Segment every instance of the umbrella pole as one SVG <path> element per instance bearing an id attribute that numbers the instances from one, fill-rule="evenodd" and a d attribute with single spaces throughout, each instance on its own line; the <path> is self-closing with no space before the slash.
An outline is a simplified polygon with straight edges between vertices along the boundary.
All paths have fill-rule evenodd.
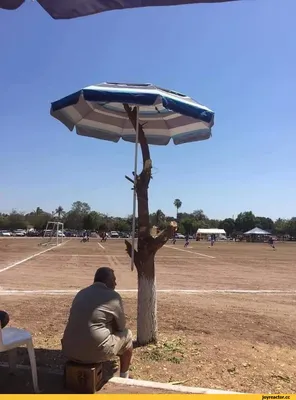
<path id="1" fill-rule="evenodd" d="M 135 238 L 136 216 L 136 201 L 137 195 L 136 191 L 137 175 L 138 153 L 138 149 L 139 127 L 139 106 L 136 106 L 136 135 L 135 144 L 134 165 L 134 180 L 133 201 L 133 208 L 132 229 L 132 243 L 131 264 L 131 269 L 133 272 L 134 266 L 134 258 L 135 242 Z"/>

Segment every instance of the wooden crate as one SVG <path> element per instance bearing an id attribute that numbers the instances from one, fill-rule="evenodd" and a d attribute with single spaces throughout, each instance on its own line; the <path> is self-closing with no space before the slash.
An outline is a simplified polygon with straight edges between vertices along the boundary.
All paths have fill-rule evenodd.
<path id="1" fill-rule="evenodd" d="M 102 386 L 103 381 L 102 364 L 81 364 L 69 361 L 65 363 L 64 374 L 64 378 L 65 388 L 70 391 L 76 393 L 93 394 L 100 390 Z"/>

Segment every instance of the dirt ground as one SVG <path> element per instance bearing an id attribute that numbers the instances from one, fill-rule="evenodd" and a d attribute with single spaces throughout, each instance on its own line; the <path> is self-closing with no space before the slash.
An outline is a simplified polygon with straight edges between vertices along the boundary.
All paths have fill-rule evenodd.
<path id="1" fill-rule="evenodd" d="M 296 393 L 296 311 L 296 245 L 292 243 L 279 243 L 275 252 L 266 244 L 236 243 L 217 243 L 210 249 L 207 243 L 192 242 L 188 249 L 184 249 L 182 240 L 174 246 L 169 244 L 158 252 L 156 263 L 158 296 L 159 345 L 135 349 L 132 372 L 134 378 L 154 380 L 208 388 L 258 393 Z M 7 309 L 11 316 L 11 325 L 27 329 L 33 334 L 38 366 L 62 369 L 64 361 L 60 351 L 60 341 L 67 318 L 71 302 L 76 291 L 92 282 L 95 269 L 103 265 L 114 267 L 118 283 L 117 289 L 122 292 L 129 326 L 136 334 L 136 273 L 130 271 L 129 259 L 124 252 L 124 243 L 120 240 L 111 240 L 101 244 L 94 238 L 88 243 L 81 243 L 75 239 L 16 266 L 3 271 L 5 267 L 47 248 L 38 246 L 39 239 L 0 239 L 0 280 L 1 308 Z M 28 358 L 24 350 L 19 350 L 19 363 L 28 364 Z M 2 393 L 9 393 L 7 378 L 0 387 Z M 5 361 L 5 355 L 1 356 L 0 361 Z"/>

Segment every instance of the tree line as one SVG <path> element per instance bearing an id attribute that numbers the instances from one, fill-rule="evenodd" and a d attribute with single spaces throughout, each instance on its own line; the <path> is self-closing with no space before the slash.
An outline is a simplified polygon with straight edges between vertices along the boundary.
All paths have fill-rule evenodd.
<path id="1" fill-rule="evenodd" d="M 25 213 L 14 210 L 8 214 L 0 213 L 0 230 L 9 230 L 33 228 L 37 230 L 45 229 L 48 221 L 56 220 L 64 223 L 65 229 L 74 230 L 108 231 L 112 230 L 126 232 L 130 232 L 132 228 L 132 214 L 125 218 L 112 216 L 92 210 L 88 203 L 77 201 L 72 204 L 71 210 L 66 211 L 62 206 L 58 206 L 53 212 L 47 212 L 38 207 L 33 211 L 29 213 Z M 176 209 L 176 216 L 168 216 L 160 209 L 155 212 L 150 214 L 150 221 L 151 227 L 156 225 L 159 229 L 163 229 L 172 221 L 177 221 L 178 225 L 178 231 L 181 233 L 195 234 L 198 228 L 220 228 L 225 230 L 228 236 L 234 237 L 243 233 L 255 227 L 258 227 L 279 236 L 289 235 L 296 238 L 296 217 L 289 219 L 283 219 L 279 218 L 275 221 L 268 217 L 262 216 L 257 216 L 251 211 L 247 211 L 239 213 L 236 218 L 227 218 L 223 220 L 209 218 L 201 208 L 190 213 L 179 211 L 182 207 L 182 203 L 180 199 L 176 199 L 174 202 Z"/>

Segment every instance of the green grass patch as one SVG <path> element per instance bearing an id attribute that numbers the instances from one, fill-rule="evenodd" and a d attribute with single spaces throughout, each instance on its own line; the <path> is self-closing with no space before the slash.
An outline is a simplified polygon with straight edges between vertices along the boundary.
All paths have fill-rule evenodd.
<path id="1" fill-rule="evenodd" d="M 143 360 L 159 362 L 168 361 L 176 364 L 180 364 L 184 359 L 185 349 L 185 345 L 181 338 L 177 338 L 170 341 L 162 341 L 154 345 L 150 345 L 145 348 L 140 356 Z"/>

